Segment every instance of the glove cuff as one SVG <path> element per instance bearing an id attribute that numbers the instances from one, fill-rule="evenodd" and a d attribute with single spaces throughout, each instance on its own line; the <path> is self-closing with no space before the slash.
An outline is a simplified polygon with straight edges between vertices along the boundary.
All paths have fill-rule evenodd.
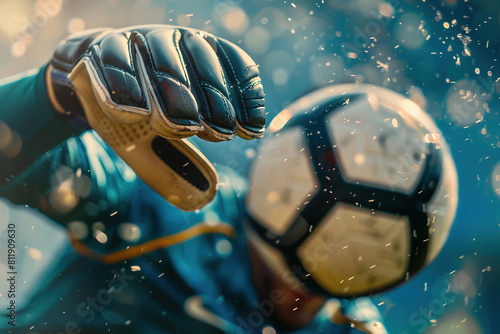
<path id="1" fill-rule="evenodd" d="M 46 80 L 47 92 L 50 101 L 55 110 L 61 114 L 73 116 L 80 118 L 84 118 L 84 112 L 81 104 L 66 73 L 53 67 L 53 66 L 49 64 L 46 73 Z"/>

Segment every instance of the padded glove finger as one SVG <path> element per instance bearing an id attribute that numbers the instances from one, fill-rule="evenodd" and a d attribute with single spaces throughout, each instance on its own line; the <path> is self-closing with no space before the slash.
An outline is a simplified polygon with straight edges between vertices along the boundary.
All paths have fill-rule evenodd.
<path id="1" fill-rule="evenodd" d="M 151 114 L 149 121 L 151 125 L 159 135 L 168 138 L 181 138 L 191 136 L 203 130 L 200 120 L 197 101 L 189 89 L 189 80 L 181 57 L 177 47 L 181 34 L 176 30 L 166 29 L 164 30 L 157 30 L 144 35 L 135 31 L 131 39 L 134 45 L 135 55 L 134 59 L 143 85 L 143 90 L 147 93 Z"/>
<path id="2" fill-rule="evenodd" d="M 88 46 L 80 41 L 79 47 L 74 51 L 70 49 L 73 43 L 78 45 L 78 36 L 67 41 L 55 53 L 53 63 L 57 67 L 65 60 L 82 62 L 89 74 L 95 94 L 102 109 L 109 118 L 115 122 L 128 124 L 140 122 L 149 115 L 146 98 L 141 90 L 140 83 L 129 52 L 130 43 L 127 34 L 110 32 L 104 35 L 100 35 Z M 77 53 L 84 45 L 88 48 L 78 59 L 67 59 L 70 51 Z M 72 64 L 71 71 L 76 64 Z"/>
<path id="3" fill-rule="evenodd" d="M 192 81 L 192 88 L 198 98 L 199 103 L 199 108 L 205 130 L 201 136 L 215 140 L 230 140 L 236 136 L 235 131 L 236 122 L 235 115 L 235 111 L 229 97 L 229 90 L 223 69 L 215 52 L 200 33 L 194 33 L 190 31 L 185 31 L 181 40 L 181 49 L 183 53 L 186 64 L 187 70 L 191 77 L 197 79 Z"/>
<path id="4" fill-rule="evenodd" d="M 258 67 L 248 54 L 243 51 L 242 49 L 230 42 L 207 35 L 206 38 L 210 44 L 215 46 L 217 55 L 223 66 L 231 88 L 231 101 L 236 111 L 236 130 L 238 135 L 243 138 L 248 139 L 260 138 L 264 135 L 265 121 L 265 96 L 259 73 Z"/>

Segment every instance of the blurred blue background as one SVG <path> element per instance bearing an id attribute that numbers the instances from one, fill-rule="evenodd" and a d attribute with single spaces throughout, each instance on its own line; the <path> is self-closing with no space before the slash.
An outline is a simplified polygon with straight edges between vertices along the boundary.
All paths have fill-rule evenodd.
<path id="1" fill-rule="evenodd" d="M 178 24 L 203 29 L 230 40 L 244 48 L 259 64 L 266 92 L 268 120 L 277 114 L 285 104 L 305 92 L 323 85 L 350 82 L 363 82 L 381 85 L 406 95 L 427 110 L 436 121 L 448 141 L 458 169 L 459 181 L 459 207 L 449 240 L 436 260 L 412 280 L 389 292 L 374 297 L 391 333 L 498 333 L 495 317 L 500 310 L 500 197 L 500 70 L 497 57 L 500 50 L 500 2 L 496 0 L 319 0 L 181 0 L 1 0 L 0 5 L 0 78 L 42 65 L 48 61 L 57 43 L 69 33 L 102 26 L 115 27 L 154 23 Z M 248 161 L 254 157 L 257 142 L 236 141 L 218 144 L 197 142 L 214 164 L 225 164 L 245 174 Z"/>

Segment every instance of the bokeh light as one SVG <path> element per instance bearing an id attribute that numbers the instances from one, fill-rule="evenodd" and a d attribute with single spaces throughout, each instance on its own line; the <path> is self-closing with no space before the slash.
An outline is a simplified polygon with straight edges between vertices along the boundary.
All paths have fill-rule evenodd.
<path id="1" fill-rule="evenodd" d="M 258 54 L 262 54 L 266 52 L 269 48 L 271 44 L 271 37 L 268 31 L 264 28 L 259 26 L 255 26 L 250 29 L 245 36 L 244 41 L 245 46 L 253 53 Z"/>
<path id="2" fill-rule="evenodd" d="M 68 28 L 67 26 L 68 32 L 68 33 L 72 34 L 85 29 L 85 22 L 82 18 L 76 17 L 74 18 L 72 18 L 68 23 Z"/>
<path id="3" fill-rule="evenodd" d="M 281 35 L 285 30 L 290 29 L 287 19 L 284 13 L 278 9 L 273 7 L 265 7 L 258 12 L 255 16 L 253 21 L 255 26 L 256 25 L 260 24 L 265 26 L 269 33 L 271 37 L 275 38 Z"/>
<path id="4" fill-rule="evenodd" d="M 469 126 L 481 120 L 485 111 L 487 108 L 487 102 L 491 99 L 491 95 L 474 80 L 468 80 L 464 79 L 452 85 L 447 92 L 446 105 L 446 111 L 449 118 L 458 126 Z"/>
<path id="5" fill-rule="evenodd" d="M 73 221 L 68 223 L 67 227 L 69 231 L 72 235 L 73 236 L 78 239 L 84 239 L 88 236 L 89 232 L 89 230 L 88 225 L 81 221 Z"/>
<path id="6" fill-rule="evenodd" d="M 401 16 L 398 23 L 395 34 L 396 39 L 406 48 L 411 50 L 415 50 L 421 48 L 425 42 L 425 38 L 424 34 L 422 30 L 425 23 L 424 18 L 416 14 L 412 13 L 408 13 Z"/>
<path id="7" fill-rule="evenodd" d="M 118 227 L 118 233 L 121 238 L 129 242 L 137 242 L 141 237 L 142 233 L 140 227 L 133 223 L 121 223 Z"/>
<path id="8" fill-rule="evenodd" d="M 239 7 L 234 7 L 224 12 L 222 20 L 224 26 L 231 34 L 238 35 L 242 34 L 248 28 L 249 22 L 248 18 L 245 12 Z"/>

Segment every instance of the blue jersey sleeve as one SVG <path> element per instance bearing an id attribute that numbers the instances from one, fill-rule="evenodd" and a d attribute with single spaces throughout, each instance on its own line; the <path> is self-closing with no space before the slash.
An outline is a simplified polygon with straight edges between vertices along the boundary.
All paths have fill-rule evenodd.
<path id="1" fill-rule="evenodd" d="M 56 112 L 48 98 L 45 80 L 45 74 L 46 66 L 12 77 L 0 80 L 0 99 L 1 103 L 0 110 L 0 185 L 7 183 L 14 177 L 18 175 L 42 155 L 50 149 L 76 133 L 81 133 L 82 129 L 77 126 L 67 117 Z"/>
<path id="2" fill-rule="evenodd" d="M 89 223 L 100 221 L 105 217 L 122 216 L 128 209 L 128 205 L 137 188 L 137 178 L 133 170 L 120 159 L 95 132 L 89 131 L 77 137 L 72 137 L 49 151 L 18 176 L 0 189 L 0 195 L 8 199 L 15 204 L 27 205 L 40 211 L 55 221 L 64 225 L 72 221 L 81 221 Z"/>

